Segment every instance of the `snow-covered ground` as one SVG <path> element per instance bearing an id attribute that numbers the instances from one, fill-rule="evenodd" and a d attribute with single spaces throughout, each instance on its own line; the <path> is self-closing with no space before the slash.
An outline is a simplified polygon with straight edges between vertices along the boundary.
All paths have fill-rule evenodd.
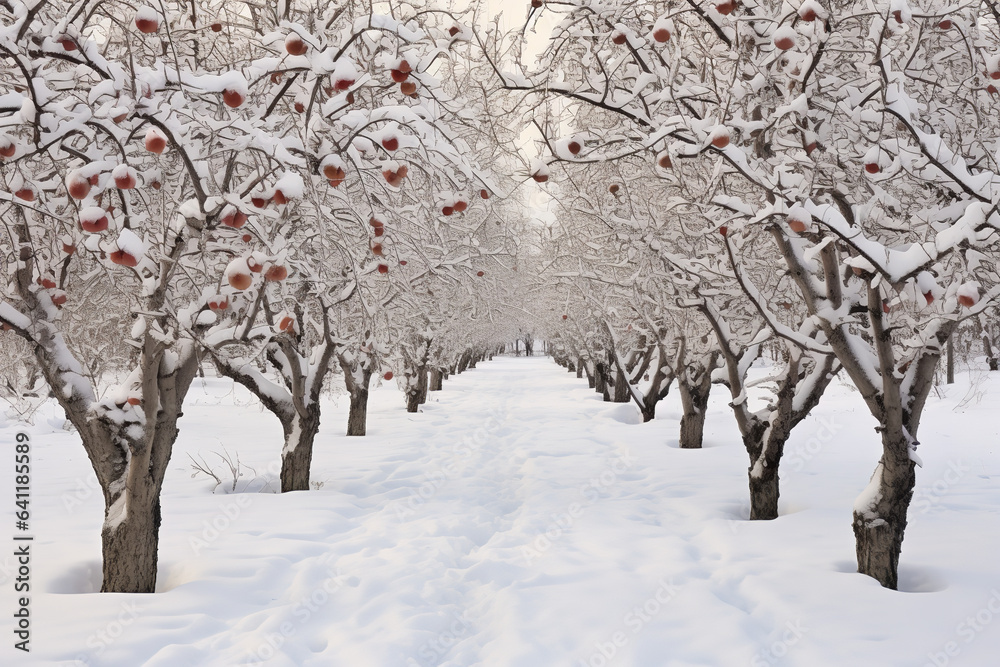
<path id="1" fill-rule="evenodd" d="M 985 667 L 1000 664 L 1000 467 L 997 454 L 999 378 L 983 380 L 984 399 L 956 409 L 972 385 L 968 375 L 929 405 L 921 430 L 923 462 L 902 554 L 901 592 L 888 591 L 855 572 L 850 510 L 880 456 L 874 425 L 855 391 L 836 381 L 817 410 L 795 433 L 782 464 L 782 516 L 774 522 L 747 522 L 746 459 L 721 387 L 714 390 L 704 450 L 677 449 L 679 401 L 671 394 L 654 423 L 641 424 L 634 406 L 609 404 L 547 358 L 498 358 L 451 380 L 416 414 L 407 414 L 394 386 L 374 391 L 367 438 L 345 438 L 346 401 L 327 405 L 313 466 L 314 491 L 274 495 L 280 426 L 240 389 L 214 378 L 192 388 L 164 491 L 157 595 L 99 595 L 102 500 L 84 451 L 51 407 L 27 430 L 34 436 L 32 652 L 28 658 L 12 649 L 12 548 L 0 558 L 3 604 L 1 664 L 183 667 L 188 665 L 445 666 L 718 666 Z M 223 449 L 238 457 L 246 473 L 234 494 L 192 471 L 189 455 L 203 458 L 221 474 Z M 13 507 L 13 447 L 0 467 L 5 508 Z M 0 440 L 10 444 L 18 427 L 10 422 L 0 427 Z M 5 509 L 4 532 L 10 545 L 13 509 Z"/>

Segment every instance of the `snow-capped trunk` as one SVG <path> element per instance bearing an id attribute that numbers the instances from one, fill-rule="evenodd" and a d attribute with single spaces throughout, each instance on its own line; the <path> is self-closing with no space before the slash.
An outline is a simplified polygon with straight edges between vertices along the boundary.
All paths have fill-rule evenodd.
<path id="1" fill-rule="evenodd" d="M 614 391 L 612 397 L 613 402 L 620 403 L 628 403 L 631 399 L 627 377 L 621 368 L 616 366 L 614 374 L 613 387 Z"/>
<path id="2" fill-rule="evenodd" d="M 593 387 L 597 393 L 602 394 L 606 400 L 609 400 L 607 386 L 606 365 L 602 362 L 596 362 L 594 365 L 594 383 Z"/>
<path id="3" fill-rule="evenodd" d="M 370 387 L 370 381 L 374 371 L 374 363 L 370 356 L 360 353 L 348 353 L 341 351 L 338 355 L 339 362 L 344 373 L 345 383 L 350 399 L 347 432 L 347 436 L 366 436 L 367 414 L 367 409 Z"/>
<path id="4" fill-rule="evenodd" d="M 150 474 L 130 476 L 131 485 L 127 490 L 123 489 L 105 509 L 105 519 L 102 529 L 103 578 L 101 592 L 136 593 L 151 593 L 155 591 L 158 557 L 158 536 L 161 520 L 159 493 L 156 483 Z"/>
<path id="5" fill-rule="evenodd" d="M 443 383 L 443 371 L 439 368 L 435 367 L 430 370 L 429 377 L 429 382 L 428 391 L 441 391 Z"/>
<path id="6" fill-rule="evenodd" d="M 412 379 L 408 378 L 407 387 L 407 411 L 412 413 L 418 411 L 419 406 L 426 402 L 426 398 L 428 389 L 428 370 L 425 364 L 412 369 L 413 374 Z"/>
<path id="7" fill-rule="evenodd" d="M 290 422 L 283 422 L 285 444 L 281 454 L 282 462 L 280 474 L 281 492 L 299 491 L 308 490 L 314 441 L 320 425 L 320 411 L 319 402 L 317 401 L 295 411 Z"/>
<path id="8" fill-rule="evenodd" d="M 868 486 L 855 503 L 853 515 L 853 527 L 856 540 L 856 550 L 859 572 L 875 578 L 882 586 L 895 590 L 898 585 L 898 565 L 907 519 L 907 510 L 912 498 L 915 481 L 915 464 L 909 456 L 909 445 L 906 438 L 901 432 L 891 433 L 883 431 L 883 455 Z"/>
<path id="9" fill-rule="evenodd" d="M 689 365 L 685 371 L 678 376 L 678 387 L 682 404 L 683 412 L 680 424 L 680 431 L 679 444 L 680 448 L 701 448 L 703 443 L 703 434 L 709 396 L 712 384 L 711 377 L 711 370 L 714 366 L 715 357 L 713 354 L 711 367 L 706 367 L 701 364 Z"/>
<path id="10" fill-rule="evenodd" d="M 350 402 L 347 431 L 347 436 L 366 436 L 367 412 L 369 390 L 367 386 L 363 388 L 358 388 L 350 393 Z"/>
<path id="11" fill-rule="evenodd" d="M 743 439 L 750 458 L 748 473 L 750 500 L 750 520 L 770 520 L 778 517 L 779 484 L 779 467 L 785 441 L 787 437 L 787 431 L 781 428 L 768 429 L 765 422 L 756 422 Z"/>
<path id="12" fill-rule="evenodd" d="M 584 369 L 584 363 L 583 359 L 578 357 L 576 365 L 576 376 L 579 380 L 583 377 Z"/>

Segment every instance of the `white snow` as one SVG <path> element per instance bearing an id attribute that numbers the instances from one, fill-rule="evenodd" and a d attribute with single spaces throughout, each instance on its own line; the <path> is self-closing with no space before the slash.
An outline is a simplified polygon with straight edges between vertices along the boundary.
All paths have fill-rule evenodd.
<path id="1" fill-rule="evenodd" d="M 418 414 L 408 414 L 394 385 L 373 389 L 366 438 L 345 438 L 347 400 L 326 400 L 311 476 L 318 490 L 275 495 L 282 438 L 278 421 L 227 380 L 195 380 L 164 486 L 158 590 L 156 595 L 100 595 L 103 498 L 78 437 L 54 426 L 59 411 L 47 403 L 29 431 L 33 438 L 32 654 L 24 656 L 4 647 L 3 664 L 174 667 L 181 665 L 532 667 L 598 665 L 640 667 L 715 667 L 763 664 L 775 667 L 922 667 L 953 642 L 954 665 L 991 666 L 1000 650 L 1000 582 L 995 409 L 989 400 L 955 411 L 972 384 L 967 373 L 940 398 L 932 393 L 921 427 L 922 458 L 900 566 L 901 592 L 888 591 L 855 571 L 851 510 L 881 455 L 878 434 L 857 392 L 838 381 L 786 445 L 781 471 L 781 517 L 768 523 L 747 521 L 747 460 L 722 387 L 713 389 L 703 450 L 678 450 L 679 399 L 672 390 L 652 423 L 639 424 L 632 405 L 603 403 L 585 383 L 548 360 L 500 357 L 445 382 Z M 201 475 L 193 478 L 188 455 L 202 456 L 220 472 L 223 447 L 245 465 L 235 495 Z M 10 592 L 15 560 L 7 550 L 0 557 L 0 582 Z M 13 465 L 0 466 L 0 488 L 12 489 Z M 11 613 L 0 619 L 0 632 L 12 637 Z M 1000 378 L 986 376 L 983 387 L 995 396 Z M 19 427 L 7 423 L 0 436 L 9 442 Z"/>

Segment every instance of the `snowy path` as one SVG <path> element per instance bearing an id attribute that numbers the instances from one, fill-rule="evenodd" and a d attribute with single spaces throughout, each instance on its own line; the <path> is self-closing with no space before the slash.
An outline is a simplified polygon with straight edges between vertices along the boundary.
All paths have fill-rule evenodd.
<path id="1" fill-rule="evenodd" d="M 892 667 L 926 664 L 952 640 L 960 650 L 948 665 L 990 666 L 1000 646 L 1000 593 L 994 625 L 981 621 L 970 642 L 958 624 L 989 606 L 1000 581 L 995 555 L 1000 548 L 1000 468 L 990 442 L 948 441 L 924 453 L 927 512 L 913 512 L 903 555 L 904 592 L 889 592 L 851 571 L 850 506 L 878 458 L 870 427 L 853 393 L 840 386 L 790 444 L 779 520 L 765 523 L 744 522 L 746 460 L 721 393 L 713 395 L 705 450 L 686 451 L 676 448 L 677 404 L 670 396 L 652 424 L 640 424 L 633 406 L 608 404 L 548 359 L 498 358 L 449 381 L 418 414 L 406 414 L 394 388 L 374 391 L 368 438 L 341 437 L 346 405 L 327 407 L 312 472 L 320 490 L 282 495 L 264 493 L 210 494 L 213 484 L 192 476 L 187 453 L 211 457 L 224 446 L 267 478 L 280 446 L 278 423 L 225 383 L 213 380 L 193 393 L 165 487 L 159 585 L 157 596 L 90 595 L 99 583 L 100 494 L 86 491 L 91 474 L 82 451 L 70 436 L 44 425 L 35 429 L 39 486 L 37 579 L 45 593 L 36 597 L 35 659 L 14 664 L 151 666 L 264 664 L 356 667 L 626 665 L 649 667 L 768 665 Z M 929 412 L 924 442 L 947 439 L 950 409 L 944 402 Z M 936 480 L 959 478 L 936 496 Z M 987 425 L 989 411 L 969 413 Z"/>

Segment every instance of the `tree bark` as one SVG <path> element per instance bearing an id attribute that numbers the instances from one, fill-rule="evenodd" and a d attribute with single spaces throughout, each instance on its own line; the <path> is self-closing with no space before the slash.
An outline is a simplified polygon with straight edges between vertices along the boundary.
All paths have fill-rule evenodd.
<path id="1" fill-rule="evenodd" d="M 432 368 L 430 372 L 429 386 L 428 391 L 442 391 L 443 372 L 438 368 Z"/>
<path id="2" fill-rule="evenodd" d="M 606 383 L 606 368 L 602 361 L 595 363 L 595 379 L 593 387 L 597 393 L 607 396 Z"/>
<path id="3" fill-rule="evenodd" d="M 620 403 L 626 403 L 631 401 L 627 377 L 620 369 L 616 368 L 613 389 L 614 387 L 613 402 Z"/>
<path id="4" fill-rule="evenodd" d="M 143 500 L 133 496 L 125 514 L 125 519 L 116 524 L 108 518 L 110 508 L 106 508 L 106 517 L 102 532 L 103 578 L 101 592 L 138 593 L 151 593 L 155 591 L 158 559 L 158 536 L 161 520 L 158 493 L 154 494 L 151 477 L 143 485 L 138 494 Z"/>
<path id="5" fill-rule="evenodd" d="M 366 435 L 367 412 L 367 407 L 369 392 L 368 386 L 354 390 L 350 394 L 350 405 L 347 431 L 346 435 L 351 436 L 362 436 Z"/>
<path id="6" fill-rule="evenodd" d="M 768 429 L 765 423 L 757 421 L 744 441 L 745 446 L 750 456 L 751 465 L 748 471 L 750 502 L 750 520 L 770 520 L 778 518 L 778 503 L 780 494 L 779 483 L 779 467 L 787 434 L 783 429 L 771 429 L 766 443 L 761 441 Z"/>
<path id="7" fill-rule="evenodd" d="M 583 377 L 584 368 L 584 364 L 583 359 L 577 358 L 576 367 L 576 377 L 579 379 Z"/>
<path id="8" fill-rule="evenodd" d="M 912 498 L 915 481 L 915 464 L 909 457 L 907 441 L 900 433 L 894 437 L 883 432 L 883 456 L 878 465 L 869 486 L 855 505 L 853 520 L 859 573 L 874 577 L 882 586 L 895 590 L 898 586 L 898 564 L 907 518 L 907 509 Z"/>
<path id="9" fill-rule="evenodd" d="M 680 424 L 680 435 L 679 446 L 686 449 L 701 448 L 703 443 L 703 434 L 709 396 L 711 389 L 711 370 L 701 368 L 696 371 L 682 374 L 678 379 L 678 387 L 682 404 L 683 412 Z"/>
<path id="10" fill-rule="evenodd" d="M 320 425 L 320 410 L 318 402 L 314 402 L 305 408 L 305 415 L 297 413 L 290 424 L 282 424 L 285 431 L 285 444 L 282 453 L 281 477 L 281 492 L 308 490 L 314 441 Z"/>

